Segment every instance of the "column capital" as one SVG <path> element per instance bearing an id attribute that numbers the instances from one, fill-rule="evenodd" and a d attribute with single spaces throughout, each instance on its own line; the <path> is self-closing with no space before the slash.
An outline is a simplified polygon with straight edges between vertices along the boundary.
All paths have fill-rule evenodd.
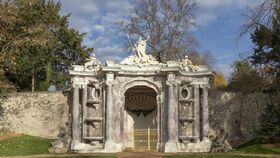
<path id="1" fill-rule="evenodd" d="M 198 88 L 201 87 L 197 84 L 194 84 L 193 86 L 194 88 Z"/>
<path id="2" fill-rule="evenodd" d="M 177 82 L 175 81 L 171 81 L 167 80 L 166 83 L 166 85 L 171 86 L 176 86 L 177 84 Z"/>
<path id="3" fill-rule="evenodd" d="M 81 88 L 83 86 L 80 84 L 73 83 L 72 86 L 74 88 Z"/>
<path id="4" fill-rule="evenodd" d="M 106 81 L 106 85 L 108 86 L 112 86 L 113 85 L 113 81 Z"/>
<path id="5" fill-rule="evenodd" d="M 176 77 L 174 73 L 170 72 L 167 74 L 167 80 L 170 81 L 175 81 L 175 77 Z"/>
<path id="6" fill-rule="evenodd" d="M 106 75 L 106 80 L 109 81 L 113 81 L 114 79 L 114 73 L 112 72 L 108 72 Z"/>
<path id="7" fill-rule="evenodd" d="M 202 84 L 204 85 L 199 85 L 200 89 L 201 88 L 209 89 L 210 87 L 210 85 L 208 84 Z"/>

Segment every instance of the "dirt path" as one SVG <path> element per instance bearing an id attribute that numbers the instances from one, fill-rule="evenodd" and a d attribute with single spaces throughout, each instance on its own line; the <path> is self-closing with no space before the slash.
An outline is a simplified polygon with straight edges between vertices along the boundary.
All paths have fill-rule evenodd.
<path id="1" fill-rule="evenodd" d="M 119 158 L 163 158 L 163 156 L 170 155 L 188 155 L 187 153 L 173 154 L 169 154 L 157 152 L 120 152 L 122 153 L 118 153 L 115 155 Z M 1 157 L 0 155 L 0 158 L 52 158 L 57 157 L 57 158 L 61 157 L 70 156 L 74 157 L 83 156 L 87 156 L 106 155 L 108 156 L 113 155 L 115 154 L 60 154 L 58 155 L 41 155 L 23 156 L 13 156 Z M 238 154 L 223 153 L 215 155 L 225 155 L 231 156 L 235 155 L 242 156 L 252 156 L 259 157 L 276 158 L 280 158 L 280 155 L 262 154 Z M 213 155 L 215 154 L 208 153 L 205 153 L 200 155 Z"/>

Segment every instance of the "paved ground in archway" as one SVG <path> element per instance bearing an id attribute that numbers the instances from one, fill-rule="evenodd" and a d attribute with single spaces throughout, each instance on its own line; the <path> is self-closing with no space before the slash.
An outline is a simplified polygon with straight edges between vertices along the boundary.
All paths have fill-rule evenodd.
<path id="1" fill-rule="evenodd" d="M 117 154 L 118 156 L 118 158 L 161 158 L 166 154 L 158 152 L 152 152 L 146 151 L 144 152 L 122 152 Z"/>
<path id="2" fill-rule="evenodd" d="M 144 152 L 121 152 L 116 154 L 118 158 L 163 158 L 163 156 L 170 155 L 188 155 L 187 153 L 173 154 L 169 154 L 157 152 L 152 152 L 146 151 Z M 106 155 L 114 155 L 112 154 L 65 154 L 55 155 L 51 155 L 45 154 L 47 155 L 41 155 L 23 156 L 11 156 L 1 157 L 0 155 L 0 158 L 52 158 L 57 157 L 57 158 L 61 157 L 72 156 L 87 156 Z M 280 155 L 261 154 L 240 154 L 224 153 L 220 153 L 216 155 L 229 155 L 248 156 L 262 157 L 273 158 L 280 158 Z M 202 154 L 204 155 L 213 155 L 215 154 L 208 153 Z"/>

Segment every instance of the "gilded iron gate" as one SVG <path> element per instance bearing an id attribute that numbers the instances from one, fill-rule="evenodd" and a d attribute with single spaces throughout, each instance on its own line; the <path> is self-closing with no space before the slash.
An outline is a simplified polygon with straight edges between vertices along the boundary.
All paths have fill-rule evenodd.
<path id="1" fill-rule="evenodd" d="M 158 137 L 158 133 L 157 129 L 152 129 L 149 128 L 145 129 L 132 129 L 131 132 L 128 133 L 131 139 L 128 141 L 131 141 L 132 145 L 132 150 L 157 150 Z"/>

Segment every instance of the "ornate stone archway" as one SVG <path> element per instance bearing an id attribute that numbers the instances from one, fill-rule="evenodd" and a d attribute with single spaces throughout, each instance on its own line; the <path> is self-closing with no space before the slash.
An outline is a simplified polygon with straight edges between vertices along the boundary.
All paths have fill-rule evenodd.
<path id="1" fill-rule="evenodd" d="M 69 70 L 73 87 L 73 104 L 71 121 L 72 127 L 71 145 L 70 150 L 78 152 L 119 152 L 123 150 L 123 146 L 125 102 L 125 92 L 129 89 L 135 86 L 146 86 L 156 91 L 157 117 L 158 122 L 157 127 L 159 131 L 158 140 L 158 149 L 165 152 L 203 152 L 210 151 L 211 143 L 208 139 L 209 124 L 208 95 L 208 90 L 212 71 L 206 67 L 193 65 L 187 56 L 178 61 L 168 61 L 164 63 L 157 62 L 151 55 L 143 55 L 139 56 L 138 52 L 134 52 L 134 55 L 128 57 L 118 64 L 108 60 L 105 64 L 101 64 L 94 56 L 84 65 L 75 65 Z M 139 52 L 144 53 L 144 48 Z M 96 94 L 91 92 L 97 92 Z"/>
<path id="2" fill-rule="evenodd" d="M 157 138 L 157 145 L 156 150 L 159 150 L 161 141 L 161 135 L 162 131 L 161 126 L 162 128 L 161 121 L 161 104 L 162 106 L 161 99 L 162 95 L 161 86 L 158 84 L 150 80 L 140 77 L 137 78 L 132 80 L 131 80 L 123 84 L 121 88 L 120 94 L 122 97 L 122 106 L 125 107 L 125 93 L 130 89 L 134 87 L 140 86 L 149 88 L 153 90 L 156 94 L 156 98 L 155 96 L 156 102 L 156 123 L 157 121 L 156 128 L 158 133 Z M 123 126 L 124 129 L 123 138 L 126 138 L 127 127 L 126 129 L 127 124 L 126 119 L 127 121 L 127 112 L 124 107 L 123 110 L 124 108 L 123 115 L 124 115 Z M 126 146 L 126 140 L 124 140 L 124 146 Z"/>

